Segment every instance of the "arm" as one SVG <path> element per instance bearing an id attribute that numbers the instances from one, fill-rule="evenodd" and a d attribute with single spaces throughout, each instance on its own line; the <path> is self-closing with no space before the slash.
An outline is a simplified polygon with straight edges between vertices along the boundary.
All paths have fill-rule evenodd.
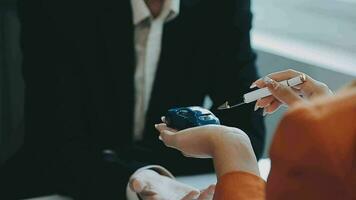
<path id="1" fill-rule="evenodd" d="M 216 188 L 215 199 L 257 199 L 261 200 L 264 199 L 264 182 L 259 176 L 259 172 L 256 158 L 253 151 L 249 138 L 244 132 L 238 129 L 222 126 L 206 126 L 188 129 L 177 132 L 169 128 L 164 124 L 155 125 L 159 131 L 163 142 L 168 146 L 180 150 L 185 155 L 190 157 L 205 158 L 213 158 L 214 165 L 218 180 Z"/>

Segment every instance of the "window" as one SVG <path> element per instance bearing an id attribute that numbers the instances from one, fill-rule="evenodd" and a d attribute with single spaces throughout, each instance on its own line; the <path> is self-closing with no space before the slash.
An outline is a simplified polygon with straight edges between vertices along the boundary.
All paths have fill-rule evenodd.
<path id="1" fill-rule="evenodd" d="M 255 48 L 270 51 L 301 60 L 307 61 L 317 65 L 350 72 L 356 75 L 356 0 L 265 0 L 252 0 L 254 16 L 254 28 L 252 36 Z"/>

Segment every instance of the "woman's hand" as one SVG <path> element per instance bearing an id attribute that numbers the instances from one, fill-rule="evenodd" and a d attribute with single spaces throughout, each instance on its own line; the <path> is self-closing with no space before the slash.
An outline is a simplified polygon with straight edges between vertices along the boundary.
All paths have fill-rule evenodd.
<path id="1" fill-rule="evenodd" d="M 155 126 L 160 133 L 160 139 L 164 142 L 166 146 L 180 150 L 186 157 L 207 158 L 213 158 L 216 172 L 218 177 L 226 173 L 233 171 L 243 171 L 259 175 L 259 172 L 256 158 L 250 141 L 247 135 L 240 129 L 217 125 L 209 125 L 182 130 L 178 132 L 167 127 L 166 124 L 162 123 Z"/>
<path id="2" fill-rule="evenodd" d="M 233 135 L 234 128 L 224 126 L 210 125 L 192 128 L 182 130 L 178 132 L 176 130 L 169 128 L 166 124 L 162 123 L 155 126 L 160 133 L 160 138 L 164 143 L 168 147 L 174 148 L 182 152 L 185 156 L 189 157 L 202 158 L 210 158 L 214 156 L 215 147 L 220 146 L 219 142 L 223 142 L 222 140 L 228 141 L 229 139 L 233 139 L 236 135 Z"/>
<path id="3" fill-rule="evenodd" d="M 296 103 L 304 100 L 308 100 L 320 96 L 333 94 L 325 83 L 320 82 L 313 79 L 307 75 L 305 75 L 305 80 L 302 84 L 292 87 L 288 87 L 281 84 L 278 82 L 285 80 L 295 77 L 303 73 L 293 70 L 287 70 L 270 74 L 265 77 L 260 79 L 256 81 L 252 84 L 251 88 L 256 87 L 261 88 L 268 87 L 272 95 L 261 99 L 256 102 L 255 109 L 262 108 L 264 109 L 264 114 L 271 113 L 277 110 L 281 105 L 285 105 L 290 106 Z"/>

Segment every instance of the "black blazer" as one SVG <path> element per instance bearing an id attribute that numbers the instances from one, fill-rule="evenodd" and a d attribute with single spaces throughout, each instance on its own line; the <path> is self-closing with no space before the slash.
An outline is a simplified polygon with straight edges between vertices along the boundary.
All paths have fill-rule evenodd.
<path id="1" fill-rule="evenodd" d="M 253 111 L 253 105 L 246 105 L 230 111 L 219 112 L 214 109 L 226 100 L 233 102 L 240 99 L 257 77 L 255 62 L 256 57 L 250 46 L 251 13 L 249 0 L 182 0 L 179 16 L 165 25 L 164 29 L 161 55 L 147 115 L 143 141 L 134 144 L 132 131 L 133 123 L 135 56 L 134 52 L 132 12 L 129 0 L 21 0 L 20 5 L 20 15 L 22 26 L 23 74 L 26 86 L 25 95 L 25 146 L 9 161 L 3 167 L 3 182 L 10 190 L 15 189 L 17 195 L 28 196 L 49 193 L 62 193 L 81 199 L 122 199 L 129 176 L 136 168 L 149 164 L 158 164 L 166 167 L 175 174 L 186 174 L 207 172 L 212 170 L 211 161 L 185 158 L 179 152 L 167 148 L 157 139 L 158 135 L 153 126 L 169 108 L 180 106 L 201 105 L 207 94 L 213 101 L 213 110 L 224 124 L 241 128 L 250 136 L 257 157 L 261 157 L 264 141 L 264 126 L 261 114 Z M 102 154 L 104 149 L 110 149 L 116 152 L 115 158 L 109 158 L 114 162 L 108 162 Z"/>

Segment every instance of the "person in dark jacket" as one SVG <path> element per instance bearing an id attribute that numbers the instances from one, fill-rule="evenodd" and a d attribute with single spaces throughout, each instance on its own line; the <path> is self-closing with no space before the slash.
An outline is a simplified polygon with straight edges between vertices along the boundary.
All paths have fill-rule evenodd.
<path id="1" fill-rule="evenodd" d="M 0 198 L 15 199 L 55 193 L 62 194 L 78 199 L 124 199 L 130 177 L 134 173 L 153 171 L 158 178 L 170 174 L 165 168 L 175 175 L 203 173 L 212 171 L 212 161 L 202 161 L 186 158 L 176 150 L 167 151 L 162 144 L 158 142 L 154 126 L 169 108 L 194 105 L 202 105 L 207 95 L 212 101 L 212 109 L 224 125 L 239 127 L 249 135 L 258 159 L 262 155 L 264 140 L 264 126 L 262 116 L 258 113 L 253 112 L 253 106 L 246 105 L 234 110 L 221 112 L 215 111 L 216 107 L 226 100 L 237 101 L 249 90 L 249 83 L 257 79 L 255 61 L 256 57 L 250 45 L 251 13 L 249 0 L 227 0 L 220 2 L 208 0 L 33 0 L 19 0 L 19 10 L 22 27 L 23 74 L 26 86 L 25 93 L 25 138 L 23 147 L 1 167 L 1 187 Z M 188 186 L 183 193 L 194 191 Z M 147 198 L 147 192 L 143 191 L 141 198 Z M 179 184 L 172 180 L 168 185 Z"/>

